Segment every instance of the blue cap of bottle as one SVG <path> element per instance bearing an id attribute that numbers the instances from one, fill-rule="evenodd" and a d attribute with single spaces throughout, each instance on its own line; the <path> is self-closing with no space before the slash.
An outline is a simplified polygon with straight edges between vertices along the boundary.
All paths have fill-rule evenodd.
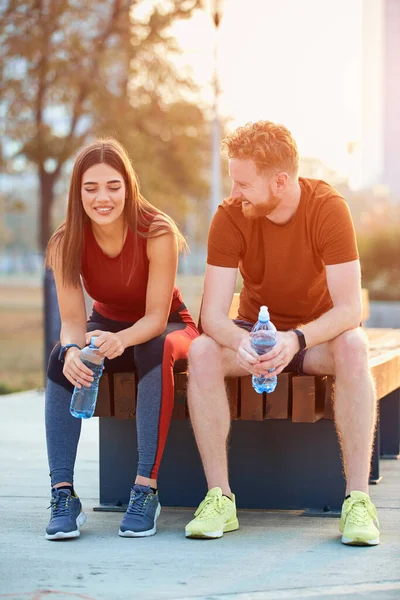
<path id="1" fill-rule="evenodd" d="M 90 343 L 90 347 L 93 348 L 98 349 L 94 342 L 95 342 L 95 341 L 97 337 L 98 336 L 93 336 L 92 338 L 91 336 Z"/>

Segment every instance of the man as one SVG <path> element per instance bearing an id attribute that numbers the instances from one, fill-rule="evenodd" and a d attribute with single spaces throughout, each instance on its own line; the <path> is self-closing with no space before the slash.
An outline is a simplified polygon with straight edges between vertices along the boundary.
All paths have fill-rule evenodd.
<path id="1" fill-rule="evenodd" d="M 295 141 L 286 127 L 267 121 L 261 121 L 239 128 L 222 142 L 229 159 L 229 171 L 233 184 L 230 198 L 220 205 L 210 227 L 202 313 L 203 335 L 194 341 L 189 352 L 189 382 L 188 397 L 191 419 L 207 480 L 209 492 L 186 528 L 186 537 L 215 538 L 238 528 L 234 495 L 229 486 L 226 448 L 230 425 L 230 415 L 223 377 L 268 374 L 272 377 L 284 371 L 315 375 L 334 375 L 336 380 L 335 419 L 341 443 L 347 484 L 340 525 L 343 544 L 374 545 L 379 543 L 379 527 L 376 510 L 368 495 L 368 482 L 376 414 L 376 401 L 373 382 L 369 369 L 366 336 L 359 326 L 362 312 L 360 266 L 353 224 L 347 204 L 337 191 L 323 181 L 298 177 L 299 158 Z M 268 305 L 272 321 L 278 330 L 276 346 L 267 354 L 259 356 L 252 350 L 250 330 L 257 318 L 260 305 Z M 228 316 L 239 267 L 243 280 L 238 319 L 232 322 Z"/>

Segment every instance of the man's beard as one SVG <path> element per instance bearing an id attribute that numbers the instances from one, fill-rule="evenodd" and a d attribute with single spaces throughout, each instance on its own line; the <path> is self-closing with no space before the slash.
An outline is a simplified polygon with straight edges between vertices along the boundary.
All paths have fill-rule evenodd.
<path id="1" fill-rule="evenodd" d="M 276 196 L 270 195 L 267 201 L 261 204 L 258 204 L 255 206 L 250 203 L 250 204 L 244 206 L 242 202 L 243 202 L 244 198 L 240 199 L 242 211 L 243 215 L 247 218 L 251 219 L 255 219 L 263 217 L 268 217 L 276 208 L 280 204 L 280 199 Z"/>

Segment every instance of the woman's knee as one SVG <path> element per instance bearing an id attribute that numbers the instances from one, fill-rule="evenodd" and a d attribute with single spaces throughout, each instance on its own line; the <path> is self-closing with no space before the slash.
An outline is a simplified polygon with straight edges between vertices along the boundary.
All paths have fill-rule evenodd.
<path id="1" fill-rule="evenodd" d="M 59 341 L 53 348 L 50 354 L 48 363 L 47 368 L 47 377 L 48 375 L 57 373 L 62 370 L 62 364 L 60 360 L 58 358 L 61 347 L 61 345 Z"/>
<path id="2" fill-rule="evenodd" d="M 53 349 L 50 355 L 47 370 L 47 378 L 63 387 L 71 392 L 73 390 L 73 386 L 67 379 L 63 373 L 63 364 L 58 358 L 61 346 L 58 342 Z"/>

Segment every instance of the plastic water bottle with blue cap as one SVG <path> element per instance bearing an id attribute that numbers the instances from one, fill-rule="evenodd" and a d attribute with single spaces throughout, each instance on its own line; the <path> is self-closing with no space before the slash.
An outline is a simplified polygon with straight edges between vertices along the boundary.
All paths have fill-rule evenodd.
<path id="1" fill-rule="evenodd" d="M 261 306 L 257 323 L 252 327 L 251 341 L 253 349 L 260 355 L 266 354 L 268 352 L 276 345 L 276 328 L 270 320 L 269 312 L 267 306 Z M 269 377 L 264 375 L 260 376 L 252 375 L 252 385 L 256 392 L 261 393 L 265 392 L 270 393 L 275 390 L 277 383 L 277 376 Z"/>
<path id="2" fill-rule="evenodd" d="M 96 336 L 92 336 L 90 341 L 90 345 L 85 347 L 81 350 L 80 359 L 88 368 L 92 370 L 94 380 L 89 387 L 83 386 L 80 388 L 75 387 L 73 393 L 70 406 L 70 412 L 74 417 L 86 419 L 93 416 L 95 409 L 98 392 L 99 382 L 101 376 L 103 372 L 104 357 L 95 345 Z"/>

